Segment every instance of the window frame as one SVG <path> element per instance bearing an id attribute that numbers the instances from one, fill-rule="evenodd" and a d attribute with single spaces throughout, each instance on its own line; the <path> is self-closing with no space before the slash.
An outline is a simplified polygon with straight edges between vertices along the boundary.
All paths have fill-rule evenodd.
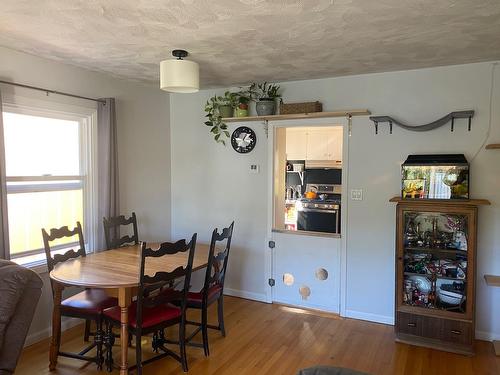
<path id="1" fill-rule="evenodd" d="M 6 176 L 6 182 L 28 182 L 73 181 L 67 183 L 51 184 L 45 188 L 41 188 L 40 185 L 27 183 L 18 187 L 11 186 L 7 188 L 7 194 L 53 191 L 75 190 L 75 186 L 81 186 L 83 197 L 83 232 L 87 254 L 95 250 L 97 242 L 97 189 L 96 185 L 97 177 L 97 107 L 83 107 L 50 101 L 38 100 L 16 96 L 4 98 L 2 105 L 4 112 L 74 121 L 79 122 L 79 140 L 80 144 L 79 167 L 79 174 L 72 176 L 57 176 L 53 175 L 41 176 Z M 8 254 L 11 260 L 29 267 L 34 267 L 46 264 L 46 258 L 33 260 L 33 256 L 44 254 L 44 248 L 39 249 L 31 249 L 18 254 Z M 65 245 L 54 246 L 53 252 L 59 252 L 77 246 L 77 241 Z M 70 227 L 77 223 L 67 223 Z"/>

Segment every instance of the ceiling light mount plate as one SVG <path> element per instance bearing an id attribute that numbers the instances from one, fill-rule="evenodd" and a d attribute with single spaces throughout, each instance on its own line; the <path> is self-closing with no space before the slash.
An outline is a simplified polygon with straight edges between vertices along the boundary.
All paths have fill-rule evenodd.
<path id="1" fill-rule="evenodd" d="M 176 49 L 172 51 L 172 55 L 180 60 L 188 56 L 188 52 L 186 50 Z"/>

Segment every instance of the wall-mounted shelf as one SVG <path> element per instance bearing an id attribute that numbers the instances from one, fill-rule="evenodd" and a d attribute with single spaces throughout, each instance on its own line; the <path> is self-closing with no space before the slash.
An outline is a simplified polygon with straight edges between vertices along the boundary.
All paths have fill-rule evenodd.
<path id="1" fill-rule="evenodd" d="M 392 135 L 393 124 L 398 126 L 406 130 L 419 132 L 433 130 L 438 128 L 444 125 L 449 122 L 451 122 L 451 132 L 454 132 L 455 120 L 456 119 L 468 118 L 468 131 L 472 130 L 471 129 L 471 120 L 474 115 L 474 110 L 467 110 L 465 111 L 455 111 L 448 114 L 439 119 L 427 124 L 419 125 L 408 125 L 389 116 L 370 116 L 370 120 L 374 121 L 375 130 L 375 134 L 378 134 L 378 129 L 379 123 L 389 123 L 389 131 Z"/>
<path id="2" fill-rule="evenodd" d="M 223 118 L 222 121 L 225 122 L 236 122 L 259 121 L 276 121 L 285 120 L 304 119 L 327 118 L 342 117 L 353 116 L 366 116 L 371 114 L 370 110 L 362 109 L 355 110 L 348 110 L 325 112 L 304 113 L 300 114 L 287 114 L 281 115 L 259 116 L 237 117 Z"/>
<path id="3" fill-rule="evenodd" d="M 426 204 L 431 205 L 439 204 L 442 205 L 453 205 L 460 204 L 466 206 L 491 205 L 491 201 L 484 199 L 404 199 L 398 196 L 390 199 L 390 202 L 400 203 L 398 202 L 414 203 L 424 205 Z"/>
<path id="4" fill-rule="evenodd" d="M 500 276 L 490 275 L 484 275 L 484 277 L 488 286 L 491 286 L 500 287 Z"/>
<path id="5" fill-rule="evenodd" d="M 486 145 L 485 149 L 500 149 L 500 144 L 489 144 L 487 145 Z"/>

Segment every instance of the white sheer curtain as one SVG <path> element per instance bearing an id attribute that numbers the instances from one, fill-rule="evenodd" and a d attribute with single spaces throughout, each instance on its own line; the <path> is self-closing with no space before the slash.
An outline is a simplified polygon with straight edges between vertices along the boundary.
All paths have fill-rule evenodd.
<path id="1" fill-rule="evenodd" d="M 0 91 L 0 247 L 0 259 L 9 259 L 9 239 L 8 222 L 7 199 L 6 172 L 5 161 L 4 133 L 3 122 L 2 97 Z"/>
<path id="2" fill-rule="evenodd" d="M 98 214 L 97 251 L 106 249 L 102 219 L 117 216 L 119 215 L 119 191 L 117 149 L 117 130 L 114 98 L 106 98 L 104 103 L 98 101 L 98 122 L 97 127 L 98 157 L 98 180 L 97 182 L 98 196 L 97 210 Z"/>

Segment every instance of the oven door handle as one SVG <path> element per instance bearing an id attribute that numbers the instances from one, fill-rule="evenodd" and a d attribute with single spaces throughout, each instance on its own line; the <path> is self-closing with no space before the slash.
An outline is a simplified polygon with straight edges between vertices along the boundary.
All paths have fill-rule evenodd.
<path id="1" fill-rule="evenodd" d="M 306 212 L 321 213 L 336 214 L 338 213 L 338 209 L 329 210 L 321 209 L 320 209 L 302 208 L 302 209 L 298 211 L 301 212 L 299 211 Z"/>

